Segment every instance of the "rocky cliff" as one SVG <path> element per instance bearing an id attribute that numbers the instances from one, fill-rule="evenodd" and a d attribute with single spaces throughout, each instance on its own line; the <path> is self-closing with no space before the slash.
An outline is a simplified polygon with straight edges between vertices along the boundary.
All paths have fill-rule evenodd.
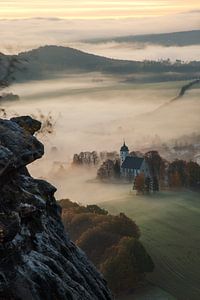
<path id="1" fill-rule="evenodd" d="M 83 300 L 108 299 L 112 298 L 105 281 L 92 264 L 88 260 L 83 252 L 73 244 L 65 233 L 61 219 L 61 209 L 54 198 L 55 188 L 45 181 L 32 178 L 27 170 L 26 166 L 35 160 L 41 158 L 44 152 L 43 146 L 34 136 L 35 131 L 40 129 L 41 124 L 29 117 L 20 117 L 9 120 L 4 120 L 0 119 L 0 299 L 13 300 L 46 300 L 79 299 Z"/>

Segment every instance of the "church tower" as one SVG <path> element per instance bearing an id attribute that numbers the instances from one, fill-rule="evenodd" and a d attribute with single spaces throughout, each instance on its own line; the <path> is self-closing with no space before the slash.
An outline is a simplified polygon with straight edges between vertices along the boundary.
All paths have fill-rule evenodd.
<path id="1" fill-rule="evenodd" d="M 121 168 L 122 164 L 126 158 L 129 154 L 129 150 L 125 143 L 125 140 L 124 143 L 120 150 L 120 166 Z"/>

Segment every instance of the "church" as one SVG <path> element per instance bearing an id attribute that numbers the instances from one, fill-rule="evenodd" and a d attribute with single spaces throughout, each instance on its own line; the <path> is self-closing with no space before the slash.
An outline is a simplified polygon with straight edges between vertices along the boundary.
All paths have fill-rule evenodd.
<path id="1" fill-rule="evenodd" d="M 150 171 L 147 163 L 143 157 L 134 156 L 129 154 L 129 150 L 127 146 L 124 141 L 124 143 L 120 150 L 120 172 L 121 178 L 127 179 L 130 180 L 134 180 L 135 177 L 141 173 L 143 173 L 145 177 L 150 177 Z"/>

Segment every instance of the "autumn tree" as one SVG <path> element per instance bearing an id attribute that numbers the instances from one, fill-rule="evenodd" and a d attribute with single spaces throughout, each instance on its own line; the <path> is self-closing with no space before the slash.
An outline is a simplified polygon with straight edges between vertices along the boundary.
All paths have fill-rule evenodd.
<path id="1" fill-rule="evenodd" d="M 116 160 L 114 161 L 110 159 L 105 160 L 103 163 L 100 167 L 97 172 L 97 177 L 101 180 L 105 180 L 116 179 L 120 177 L 120 164 L 119 160 Z"/>
<path id="2" fill-rule="evenodd" d="M 63 209 L 62 216 L 63 222 L 66 230 L 70 235 L 73 240 L 87 255 L 96 266 L 103 274 L 114 294 L 117 294 L 127 292 L 136 287 L 144 279 L 145 273 L 153 271 L 154 266 L 152 260 L 139 240 L 140 236 L 140 231 L 136 223 L 125 215 L 124 213 L 121 213 L 117 216 L 110 215 L 103 209 L 95 205 L 82 206 L 67 199 L 60 201 L 60 203 Z"/>
<path id="3" fill-rule="evenodd" d="M 152 188 L 153 192 L 158 192 L 160 188 L 159 187 L 159 182 L 157 177 L 155 175 L 152 179 Z"/>
<path id="4" fill-rule="evenodd" d="M 169 179 L 170 187 L 175 188 L 179 188 L 183 185 L 182 184 L 179 172 L 177 171 L 175 171 L 175 172 L 171 174 Z"/>
<path id="5" fill-rule="evenodd" d="M 146 177 L 145 180 L 145 191 L 146 193 L 150 193 L 151 189 L 151 181 L 150 177 Z"/>
<path id="6" fill-rule="evenodd" d="M 195 162 L 194 162 L 191 161 L 187 163 L 187 168 L 188 182 L 188 186 L 191 188 L 200 188 L 200 166 Z"/>
<path id="7" fill-rule="evenodd" d="M 104 263 L 100 265 L 100 269 L 103 273 L 107 281 L 109 286 L 115 294 L 119 294 L 124 291 L 128 292 L 138 287 L 140 283 L 144 278 L 144 272 L 152 272 L 154 268 L 154 264 L 141 243 L 137 240 L 133 238 L 129 237 L 123 237 L 119 243 L 111 248 Z"/>
<path id="8" fill-rule="evenodd" d="M 150 151 L 145 154 L 145 161 L 147 162 L 149 169 L 150 175 L 154 182 L 152 185 L 153 188 L 153 186 L 157 187 L 153 190 L 155 191 L 159 190 L 159 186 L 162 185 L 164 186 L 165 184 L 166 169 L 168 164 L 167 161 L 162 158 L 158 152 L 159 151 Z"/>
<path id="9" fill-rule="evenodd" d="M 104 162 L 103 163 L 100 167 L 97 172 L 97 177 L 101 180 L 105 180 L 109 179 L 114 178 L 114 163 L 113 161 L 108 159 Z"/>
<path id="10" fill-rule="evenodd" d="M 104 209 L 103 209 L 96 205 L 87 205 L 86 207 L 87 211 L 95 214 L 104 215 L 108 215 L 108 211 L 107 211 Z"/>
<path id="11" fill-rule="evenodd" d="M 145 159 L 148 164 L 152 178 L 153 177 L 155 176 L 159 178 L 161 174 L 160 175 L 163 165 L 163 160 L 157 151 L 150 151 L 145 154 Z"/>
<path id="12" fill-rule="evenodd" d="M 134 182 L 134 187 L 136 190 L 138 194 L 144 194 L 145 188 L 145 177 L 143 173 L 141 173 L 137 175 Z"/>
<path id="13" fill-rule="evenodd" d="M 170 185 L 171 179 L 171 178 L 175 180 L 176 181 L 178 180 L 177 176 L 179 175 L 180 182 L 180 186 L 185 187 L 187 187 L 188 180 L 187 167 L 187 162 L 183 160 L 174 160 L 169 166 L 168 171 L 169 183 Z"/>

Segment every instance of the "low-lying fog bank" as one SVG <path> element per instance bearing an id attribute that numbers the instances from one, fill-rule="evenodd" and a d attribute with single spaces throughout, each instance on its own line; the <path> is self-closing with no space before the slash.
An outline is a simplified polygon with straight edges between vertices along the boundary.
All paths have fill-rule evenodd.
<path id="1" fill-rule="evenodd" d="M 140 61 L 147 60 L 153 60 L 153 61 L 170 59 L 172 61 L 181 60 L 186 62 L 189 61 L 200 61 L 200 46 L 198 45 L 186 46 L 182 47 L 176 46 L 165 47 L 161 45 L 143 44 L 139 43 L 127 42 L 120 43 L 110 41 L 112 42 L 100 43 L 97 44 L 93 43 L 69 43 L 68 46 L 93 54 L 103 56 L 110 58 L 126 60 L 136 60 Z"/>
<path id="2" fill-rule="evenodd" d="M 66 198 L 85 204 L 98 203 L 113 213 L 125 212 L 128 216 L 135 220 L 142 230 L 142 239 L 147 249 L 153 258 L 156 266 L 156 271 L 149 277 L 151 281 L 179 299 L 198 299 L 199 289 L 199 252 L 199 196 L 193 192 L 183 193 L 160 193 L 151 197 L 140 197 L 130 193 L 132 185 L 102 184 L 94 180 L 96 175 L 96 169 L 82 169 L 72 168 L 71 163 L 73 155 L 82 151 L 103 150 L 111 151 L 115 150 L 119 151 L 124 137 L 131 150 L 141 150 L 150 145 L 157 135 L 166 143 L 172 138 L 177 138 L 185 134 L 198 133 L 200 128 L 199 117 L 200 110 L 199 101 L 199 87 L 188 91 L 184 97 L 176 102 L 158 109 L 162 105 L 167 103 L 177 95 L 184 82 L 149 84 L 132 84 L 122 83 L 121 78 L 103 77 L 99 74 L 83 74 L 78 77 L 72 76 L 55 80 L 13 85 L 7 91 L 19 95 L 20 101 L 3 103 L 8 117 L 15 114 L 32 114 L 37 117 L 42 114 L 53 116 L 53 132 L 49 134 L 41 134 L 37 137 L 45 144 L 45 157 L 29 166 L 32 175 L 36 177 L 44 177 L 58 188 L 57 199 Z"/>
<path id="3" fill-rule="evenodd" d="M 69 166 L 72 160 L 73 154 L 83 151 L 114 151 L 118 152 L 124 137 L 131 150 L 141 150 L 152 144 L 152 140 L 159 136 L 164 143 L 170 139 L 200 131 L 199 117 L 200 109 L 198 96 L 199 92 L 198 86 L 186 94 L 184 98 L 159 110 L 155 111 L 158 107 L 168 102 L 177 95 L 184 82 L 145 84 L 134 84 L 122 82 L 122 77 L 102 76 L 102 74 L 91 74 L 71 75 L 54 80 L 40 81 L 13 85 L 4 91 L 11 92 L 20 96 L 20 101 L 3 103 L 9 116 L 16 113 L 21 115 L 32 114 L 36 117 L 41 114 L 47 115 L 51 114 L 54 126 L 53 133 L 40 135 L 39 137 L 45 145 L 45 157 L 30 167 L 35 177 L 41 176 L 53 181 L 55 185 L 59 187 L 59 197 L 69 197 L 76 201 L 87 201 L 96 202 L 110 199 L 103 190 L 115 190 L 119 187 L 102 188 L 100 193 L 95 193 L 95 183 L 85 185 L 85 181 L 95 178 L 95 172 L 80 176 L 86 195 L 82 193 L 80 185 L 77 192 L 76 186 L 81 184 L 77 174 L 72 175 Z M 53 168 L 60 162 L 64 163 L 67 170 L 61 178 L 54 176 Z"/>

